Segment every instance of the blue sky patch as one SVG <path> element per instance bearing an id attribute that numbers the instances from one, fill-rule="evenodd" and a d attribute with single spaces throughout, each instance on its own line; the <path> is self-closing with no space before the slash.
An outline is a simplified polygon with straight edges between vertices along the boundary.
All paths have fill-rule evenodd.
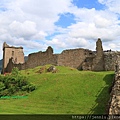
<path id="1" fill-rule="evenodd" d="M 7 11 L 7 9 L 5 8 L 0 8 L 0 11 Z"/>
<path id="2" fill-rule="evenodd" d="M 73 0 L 73 4 L 79 8 L 86 8 L 90 9 L 95 8 L 97 10 L 105 9 L 105 6 L 104 5 L 99 3 L 98 0 Z"/>
<path id="3" fill-rule="evenodd" d="M 59 20 L 54 24 L 63 28 L 65 28 L 69 26 L 74 23 L 76 23 L 75 18 L 75 16 L 74 15 L 70 13 L 65 13 L 67 14 L 60 14 L 60 16 Z"/>
<path id="4" fill-rule="evenodd" d="M 53 39 L 56 35 L 60 35 L 62 33 L 58 32 L 56 32 L 50 35 L 45 37 L 48 41 L 49 40 Z"/>

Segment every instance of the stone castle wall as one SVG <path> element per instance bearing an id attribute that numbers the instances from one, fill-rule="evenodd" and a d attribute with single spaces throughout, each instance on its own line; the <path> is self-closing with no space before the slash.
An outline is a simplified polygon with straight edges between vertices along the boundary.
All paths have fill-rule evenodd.
<path id="1" fill-rule="evenodd" d="M 11 70 L 13 67 L 17 67 L 21 70 L 31 68 L 48 64 L 59 65 L 63 66 L 67 66 L 79 69 L 80 70 L 91 70 L 93 71 L 114 70 L 115 62 L 117 53 L 118 54 L 120 54 L 118 51 L 118 53 L 110 51 L 108 52 L 104 52 L 102 46 L 102 42 L 99 38 L 96 43 L 96 51 L 92 51 L 87 49 L 81 49 L 83 48 L 75 49 L 65 50 L 60 54 L 53 54 L 53 50 L 50 46 L 45 52 L 40 51 L 36 53 L 29 54 L 28 59 L 25 63 L 23 63 L 24 59 L 23 53 L 22 49 L 20 49 L 13 47 L 6 46 L 4 50 L 3 49 L 4 54 L 3 61 L 8 65 L 6 65 L 7 67 L 4 66 L 6 72 L 11 72 Z M 12 53 L 14 51 L 14 57 L 10 56 Z M 6 61 L 7 59 L 7 62 L 5 62 Z M 16 49 L 14 50 L 12 49 Z M 8 49 L 10 50 L 7 50 Z M 10 55 L 9 54 L 10 52 Z"/>
<path id="2" fill-rule="evenodd" d="M 111 96 L 109 102 L 109 115 L 120 115 L 120 55 L 117 59 L 115 67 L 115 78 L 114 78 L 112 90 L 110 96 Z"/>
<path id="3" fill-rule="evenodd" d="M 40 51 L 36 53 L 33 53 L 28 55 L 28 59 L 25 63 L 21 64 L 14 64 L 14 66 L 19 68 L 21 70 L 31 68 L 33 68 L 38 66 L 42 66 L 48 64 L 57 65 L 58 54 L 57 56 L 57 54 L 53 54 L 53 49 L 51 47 L 47 47 L 49 48 L 44 52 Z"/>
<path id="4" fill-rule="evenodd" d="M 72 49 L 70 50 L 65 50 L 60 54 L 58 56 L 58 60 L 57 64 L 60 65 L 68 66 L 71 67 L 79 69 L 82 69 L 82 65 L 86 58 L 86 57 L 90 57 L 93 56 L 93 52 L 89 50 L 85 49 Z"/>
<path id="5" fill-rule="evenodd" d="M 47 64 L 58 65 L 63 66 L 67 66 L 79 69 L 82 69 L 82 63 L 85 61 L 86 57 L 90 57 L 94 55 L 92 51 L 85 49 L 79 49 L 65 50 L 60 54 L 53 54 L 53 49 L 51 47 L 47 47 L 49 48 L 44 52 L 40 52 L 42 51 L 35 53 L 29 54 L 28 59 L 24 64 L 14 64 L 10 66 L 18 67 L 20 70 L 24 69 L 33 68 L 39 66 L 45 65 Z M 11 62 L 10 63 L 11 65 Z"/>
<path id="6" fill-rule="evenodd" d="M 114 52 L 110 51 L 108 52 L 104 52 L 104 56 L 105 68 L 106 71 L 110 71 L 113 70 L 114 71 L 115 70 L 115 66 L 117 57 L 117 55 L 120 55 L 120 52 Z"/>

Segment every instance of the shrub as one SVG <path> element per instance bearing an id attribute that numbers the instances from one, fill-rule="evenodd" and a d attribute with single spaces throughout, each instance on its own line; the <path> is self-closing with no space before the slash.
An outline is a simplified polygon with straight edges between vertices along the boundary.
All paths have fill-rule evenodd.
<path id="1" fill-rule="evenodd" d="M 6 89 L 0 92 L 0 98 L 1 96 L 5 96 L 9 95 L 8 89 Z"/>
<path id="2" fill-rule="evenodd" d="M 35 90 L 36 89 L 35 85 L 31 84 L 29 86 L 29 92 L 31 92 Z"/>
<path id="3" fill-rule="evenodd" d="M 22 91 L 32 92 L 32 91 L 36 89 L 34 85 L 30 84 L 22 87 Z"/>
<path id="4" fill-rule="evenodd" d="M 12 70 L 11 75 L 17 76 L 21 73 L 19 73 L 19 69 L 16 67 L 15 66 Z"/>
<path id="5" fill-rule="evenodd" d="M 14 87 L 9 87 L 8 91 L 10 95 L 15 93 L 16 92 L 16 88 Z"/>
<path id="6" fill-rule="evenodd" d="M 20 77 L 18 82 L 18 86 L 21 88 L 21 87 L 29 84 L 29 82 L 28 82 L 26 77 Z"/>
<path id="7" fill-rule="evenodd" d="M 4 90 L 5 88 L 5 87 L 4 83 L 0 82 L 0 91 Z"/>
<path id="8" fill-rule="evenodd" d="M 34 90 L 35 90 L 35 86 L 34 85 L 29 83 L 27 79 L 27 77 L 21 75 L 19 72 L 18 68 L 13 68 L 11 75 L 4 76 L 0 76 L 0 96 L 11 95 L 21 91 L 27 92 L 25 91 L 30 92 Z"/>

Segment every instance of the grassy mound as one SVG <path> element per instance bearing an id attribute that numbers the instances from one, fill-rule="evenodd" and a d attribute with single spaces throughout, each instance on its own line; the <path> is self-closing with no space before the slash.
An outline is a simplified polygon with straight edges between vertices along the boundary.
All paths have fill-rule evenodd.
<path id="1" fill-rule="evenodd" d="M 59 66 L 56 67 L 58 72 L 57 73 L 47 72 L 46 73 L 46 69 L 51 65 L 47 65 L 42 73 L 43 74 L 36 72 L 38 71 L 43 67 L 40 67 L 40 66 L 33 69 L 30 69 L 22 71 L 21 70 L 21 74 L 25 75 L 28 77 L 29 81 L 36 85 L 37 89 L 31 93 L 29 94 L 28 98 L 22 99 L 15 99 L 13 100 L 12 98 L 4 100 L 0 100 L 1 107 L 0 108 L 0 113 L 27 113 L 52 114 L 82 114 L 86 114 L 91 113 L 98 114 L 102 114 L 106 113 L 106 107 L 110 96 L 109 95 L 109 88 L 111 85 L 113 79 L 114 73 L 115 72 L 99 72 L 83 71 L 79 71 L 75 69 L 67 67 Z"/>

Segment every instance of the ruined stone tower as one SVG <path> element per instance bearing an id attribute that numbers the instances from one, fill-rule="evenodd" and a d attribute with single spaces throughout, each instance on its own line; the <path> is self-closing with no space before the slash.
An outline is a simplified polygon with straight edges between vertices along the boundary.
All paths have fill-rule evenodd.
<path id="1" fill-rule="evenodd" d="M 21 47 L 16 47 L 7 45 L 5 41 L 3 44 L 3 60 L 2 73 L 4 74 L 6 72 L 11 72 L 12 67 L 9 66 L 11 65 L 8 65 L 11 59 L 14 64 L 24 63 L 24 57 L 23 48 Z"/>
<path id="2" fill-rule="evenodd" d="M 93 60 L 92 70 L 96 71 L 100 71 L 104 70 L 104 54 L 102 44 L 102 42 L 100 38 L 99 37 L 96 43 L 96 56 Z"/>
<path id="3" fill-rule="evenodd" d="M 99 37 L 96 43 L 96 48 L 97 56 L 101 57 L 102 55 L 103 57 L 103 51 L 102 42 L 100 38 Z"/>

